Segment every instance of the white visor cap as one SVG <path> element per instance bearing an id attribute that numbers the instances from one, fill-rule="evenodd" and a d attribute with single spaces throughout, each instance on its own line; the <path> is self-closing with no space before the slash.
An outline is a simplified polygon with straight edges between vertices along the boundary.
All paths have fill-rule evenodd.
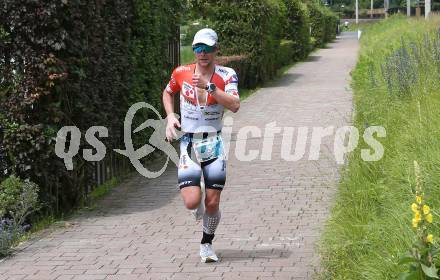
<path id="1" fill-rule="evenodd" d="M 213 30 L 209 28 L 205 28 L 200 30 L 195 34 L 194 39 L 192 45 L 193 46 L 197 44 L 205 44 L 209 46 L 214 46 L 217 44 L 218 38 L 217 33 Z"/>

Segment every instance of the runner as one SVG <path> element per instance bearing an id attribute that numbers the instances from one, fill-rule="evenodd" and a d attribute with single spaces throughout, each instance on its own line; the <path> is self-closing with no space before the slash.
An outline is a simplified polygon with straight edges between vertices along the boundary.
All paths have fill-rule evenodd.
<path id="1" fill-rule="evenodd" d="M 169 142 L 177 138 L 175 129 L 180 128 L 185 133 L 180 140 L 180 161 L 178 171 L 178 185 L 186 208 L 196 210 L 196 214 L 203 218 L 203 234 L 200 247 L 201 262 L 215 262 L 219 260 L 212 247 L 212 241 L 221 217 L 219 208 L 220 198 L 226 179 L 226 164 L 221 133 L 224 108 L 236 113 L 240 106 L 237 75 L 233 69 L 221 66 L 215 64 L 218 37 L 214 30 L 205 28 L 195 34 L 192 46 L 197 63 L 178 67 L 173 71 L 171 79 L 163 93 L 163 102 L 167 117 L 166 137 Z M 181 125 L 174 113 L 174 95 L 180 91 L 180 111 L 182 116 Z M 204 203 L 202 203 L 203 194 L 201 189 L 202 175 L 206 190 Z"/>

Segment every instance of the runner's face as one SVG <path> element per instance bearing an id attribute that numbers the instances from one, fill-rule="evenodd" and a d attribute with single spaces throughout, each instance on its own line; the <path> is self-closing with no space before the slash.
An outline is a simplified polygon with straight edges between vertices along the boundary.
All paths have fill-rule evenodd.
<path id="1" fill-rule="evenodd" d="M 199 54 L 195 53 L 196 59 L 198 64 L 203 67 L 207 67 L 213 64 L 214 62 L 217 51 L 216 49 L 215 51 L 210 53 L 206 53 L 203 51 L 200 53 Z"/>

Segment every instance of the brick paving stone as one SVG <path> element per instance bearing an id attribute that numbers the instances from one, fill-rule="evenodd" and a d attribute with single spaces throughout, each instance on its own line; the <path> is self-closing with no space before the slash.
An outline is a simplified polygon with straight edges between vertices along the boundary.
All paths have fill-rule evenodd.
<path id="1" fill-rule="evenodd" d="M 64 227 L 59 225 L 41 236 L 21 245 L 13 256 L 0 262 L 0 279 L 88 280 L 175 279 L 225 279 L 310 279 L 319 266 L 319 257 L 316 252 L 315 245 L 328 214 L 336 188 L 339 168 L 333 155 L 334 135 L 322 138 L 321 152 L 317 160 L 307 160 L 311 156 L 309 149 L 313 127 L 340 127 L 351 124 L 352 96 L 349 88 L 350 80 L 349 72 L 354 67 L 357 57 L 358 43 L 355 36 L 342 36 L 326 48 L 314 52 L 307 61 L 296 64 L 283 77 L 244 100 L 238 113 L 224 115 L 233 119 L 228 166 L 228 177 L 221 203 L 222 219 L 214 240 L 214 247 L 222 261 L 217 264 L 201 264 L 198 255 L 201 227 L 184 207 L 176 186 L 176 167 L 171 165 L 159 178 L 151 179 L 135 176 L 127 180 L 98 203 L 96 210 L 81 213 L 67 222 Z M 295 144 L 298 127 L 309 127 L 306 153 L 301 160 L 287 161 L 281 151 L 284 133 L 289 132 L 289 127 L 294 129 L 292 148 Z M 259 153 L 256 160 L 245 162 L 237 160 L 236 146 L 245 143 L 238 130 L 246 126 L 256 126 L 263 134 L 246 141 L 246 150 L 256 149 Z M 272 123 L 284 130 L 272 136 L 264 135 L 266 124 Z M 273 142 L 272 153 L 261 153 L 265 139 Z"/>

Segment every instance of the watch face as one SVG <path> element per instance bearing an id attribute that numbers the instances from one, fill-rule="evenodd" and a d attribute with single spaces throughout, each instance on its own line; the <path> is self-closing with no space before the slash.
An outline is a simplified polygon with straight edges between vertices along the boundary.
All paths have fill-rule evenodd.
<path id="1" fill-rule="evenodd" d="M 212 82 L 209 86 L 209 87 L 211 91 L 216 89 L 216 85 L 213 83 Z"/>

